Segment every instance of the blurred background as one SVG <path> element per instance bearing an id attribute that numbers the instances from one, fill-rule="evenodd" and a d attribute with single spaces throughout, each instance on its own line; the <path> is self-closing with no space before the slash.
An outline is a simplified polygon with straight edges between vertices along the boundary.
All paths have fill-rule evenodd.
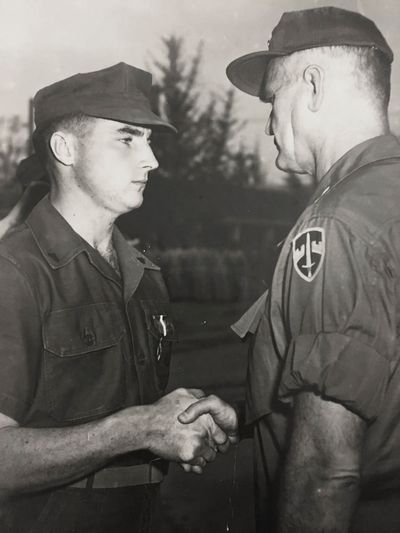
<path id="1" fill-rule="evenodd" d="M 171 296 L 180 339 L 173 356 L 169 388 L 196 386 L 217 394 L 239 406 L 243 404 L 247 349 L 228 328 L 269 285 L 277 253 L 277 244 L 283 239 L 307 201 L 315 185 L 312 179 L 282 173 L 275 168 L 275 146 L 263 133 L 269 107 L 256 99 L 232 89 L 225 75 L 225 68 L 232 59 L 251 51 L 265 49 L 272 30 L 284 11 L 327 5 L 318 0 L 14 0 L 0 0 L 1 11 L 0 26 L 0 218 L 6 216 L 33 177 L 16 173 L 18 162 L 31 153 L 30 135 L 33 127 L 31 99 L 39 88 L 75 73 L 96 70 L 123 61 L 152 72 L 155 83 L 153 107 L 179 129 L 178 135 L 153 135 L 152 145 L 161 166 L 150 178 L 142 208 L 121 218 L 118 224 L 131 242 L 162 267 Z M 163 488 L 164 514 L 163 531 L 188 533 L 253 532 L 251 440 L 245 437 L 238 447 L 209 467 L 203 476 L 186 475 L 173 465 Z M 399 0 L 330 0 L 328 4 L 358 11 L 373 19 L 384 34 L 395 53 L 390 119 L 394 134 L 400 134 L 400 70 L 397 58 L 400 46 L 398 27 L 400 8 Z"/>

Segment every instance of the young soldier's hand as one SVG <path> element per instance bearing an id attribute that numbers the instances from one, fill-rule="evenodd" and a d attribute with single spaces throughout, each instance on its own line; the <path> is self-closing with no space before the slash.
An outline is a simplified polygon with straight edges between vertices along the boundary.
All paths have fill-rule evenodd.
<path id="1" fill-rule="evenodd" d="M 204 396 L 204 392 L 196 389 L 177 389 L 159 400 L 150 407 L 148 423 L 149 445 L 150 451 L 166 459 L 189 465 L 202 469 L 209 462 L 214 461 L 219 448 L 224 446 L 229 439 L 225 432 L 216 424 L 212 416 L 207 413 L 197 415 L 192 422 L 181 423 L 178 419 L 178 415 Z"/>

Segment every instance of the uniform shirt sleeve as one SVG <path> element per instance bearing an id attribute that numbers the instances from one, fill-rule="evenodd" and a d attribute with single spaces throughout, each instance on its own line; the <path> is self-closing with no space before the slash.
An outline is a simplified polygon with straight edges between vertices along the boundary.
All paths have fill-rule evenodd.
<path id="1" fill-rule="evenodd" d="M 390 369 L 396 355 L 395 344 L 396 334 L 394 278 L 391 270 L 389 253 L 384 248 L 355 235 L 347 225 L 333 218 L 315 218 L 299 231 L 293 242 L 287 265 L 286 280 L 284 285 L 285 319 L 291 340 L 285 358 L 279 389 L 280 399 L 290 399 L 291 395 L 302 390 L 312 390 L 326 398 L 340 403 L 366 420 L 371 421 L 378 415 L 390 375 Z"/>
<path id="2" fill-rule="evenodd" d="M 0 412 L 22 424 L 32 402 L 40 368 L 41 336 L 39 313 L 35 299 L 28 281 L 13 262 L 0 256 Z"/>

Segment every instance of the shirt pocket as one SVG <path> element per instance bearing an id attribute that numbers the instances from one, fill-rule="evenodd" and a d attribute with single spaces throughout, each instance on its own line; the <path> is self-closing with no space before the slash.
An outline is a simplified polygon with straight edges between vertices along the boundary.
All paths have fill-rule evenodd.
<path id="1" fill-rule="evenodd" d="M 88 418 L 95 418 L 123 407 L 126 396 L 126 379 L 127 369 L 122 347 L 122 339 L 126 332 L 123 318 L 119 307 L 112 303 L 97 303 L 78 307 L 53 311 L 48 317 L 43 328 L 44 358 L 44 372 L 46 400 L 51 416 L 59 422 L 81 421 Z"/>
<path id="2" fill-rule="evenodd" d="M 172 348 L 173 342 L 177 342 L 178 338 L 175 323 L 172 317 L 170 305 L 168 301 L 152 300 L 141 300 L 140 302 L 145 318 L 150 359 L 155 370 L 158 388 L 163 391 L 167 385 L 168 380 Z"/>

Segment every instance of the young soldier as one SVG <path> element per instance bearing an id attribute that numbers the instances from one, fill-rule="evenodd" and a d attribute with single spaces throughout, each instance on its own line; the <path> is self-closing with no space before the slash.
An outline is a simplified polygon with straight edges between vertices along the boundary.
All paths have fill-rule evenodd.
<path id="1" fill-rule="evenodd" d="M 33 142 L 51 181 L 51 192 L 35 206 L 25 223 L 2 240 L 0 248 L 0 446 L 1 531 L 49 533 L 148 531 L 164 469 L 160 458 L 185 463 L 185 469 L 199 470 L 215 458 L 217 449 L 225 450 L 235 437 L 236 419 L 233 411 L 214 397 L 213 401 L 230 413 L 230 420 L 219 419 L 220 428 L 208 414 L 189 424 L 181 424 L 176 417 L 203 393 L 181 389 L 163 396 L 168 376 L 171 342 L 176 339 L 165 287 L 158 267 L 126 243 L 114 223 L 118 216 L 140 206 L 150 171 L 159 166 L 149 145 L 152 128 L 174 128 L 151 111 L 149 101 L 151 74 L 123 63 L 99 71 L 73 76 L 40 90 L 34 98 L 36 130 Z"/>

